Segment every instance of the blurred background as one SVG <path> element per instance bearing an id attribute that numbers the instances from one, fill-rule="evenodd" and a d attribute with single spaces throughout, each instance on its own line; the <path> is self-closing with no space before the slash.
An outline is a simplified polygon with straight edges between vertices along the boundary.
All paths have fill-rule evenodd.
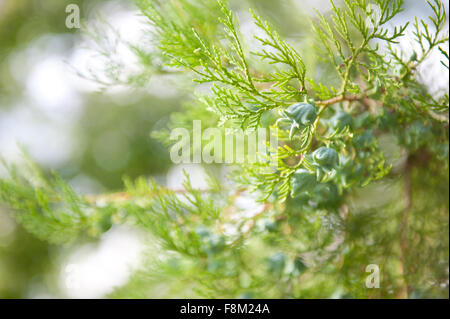
<path id="1" fill-rule="evenodd" d="M 132 44 L 146 40 L 143 35 L 147 27 L 131 1 L 85 0 L 0 0 L 0 156 L 10 161 L 21 161 L 20 145 L 24 147 L 35 161 L 48 170 L 55 170 L 80 193 L 91 194 L 117 191 L 121 189 L 123 176 L 134 178 L 145 175 L 169 184 L 177 182 L 180 169 L 171 167 L 167 149 L 151 137 L 150 132 L 167 121 L 171 113 L 179 109 L 186 93 L 173 89 L 169 79 L 153 75 L 143 87 L 134 89 L 121 85 L 133 76 L 145 78 L 146 74 L 133 69 L 133 57 L 120 42 L 116 42 L 115 31 Z M 15 222 L 10 211 L 0 207 L 0 298 L 51 298 L 56 297 L 83 298 L 99 298 L 107 296 L 116 287 L 126 283 L 133 270 L 138 268 L 145 246 L 143 235 L 133 229 L 115 226 L 97 242 L 85 242 L 70 246 L 54 247 L 33 237 Z M 277 25 L 283 35 L 300 38 L 310 31 L 301 20 L 302 14 L 296 19 L 289 1 L 253 0 L 238 5 L 255 7 Z M 68 4 L 76 4 L 80 7 L 81 18 L 88 30 L 100 35 L 98 39 L 86 36 L 78 29 L 68 29 L 65 24 L 67 15 L 65 11 Z M 430 63 L 423 75 L 433 89 L 448 87 L 448 74 L 437 73 L 436 63 Z M 416 15 L 420 17 L 428 15 L 421 1 L 407 0 L 401 18 L 407 20 Z M 106 79 L 89 79 L 96 69 L 107 70 L 112 60 L 123 73 L 112 75 L 117 85 L 110 86 Z M 294 2 L 298 11 L 312 15 L 313 7 L 323 10 L 329 8 L 328 1 L 298 1 Z M 101 56 L 102 49 L 108 49 L 112 56 Z"/>

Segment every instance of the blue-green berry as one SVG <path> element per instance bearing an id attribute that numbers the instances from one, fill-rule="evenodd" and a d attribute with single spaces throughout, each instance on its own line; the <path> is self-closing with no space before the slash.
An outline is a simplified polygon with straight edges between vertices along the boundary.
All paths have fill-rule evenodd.
<path id="1" fill-rule="evenodd" d="M 339 164 L 339 156 L 337 152 L 332 148 L 330 148 L 323 146 L 313 152 L 313 158 L 316 164 L 317 164 L 322 167 L 324 167 L 330 169 L 336 168 Z"/>
<path id="2" fill-rule="evenodd" d="M 295 258 L 294 262 L 294 266 L 295 268 L 300 274 L 306 271 L 308 267 L 305 264 L 303 260 L 300 256 L 299 256 Z"/>
<path id="3" fill-rule="evenodd" d="M 301 168 L 302 169 L 298 169 L 292 176 L 291 179 L 292 193 L 291 193 L 293 197 L 303 192 L 305 192 L 313 190 L 316 185 L 316 178 L 314 174 L 313 174 L 309 171 L 305 169 Z"/>
<path id="4" fill-rule="evenodd" d="M 286 264 L 286 257 L 284 253 L 282 252 L 278 252 L 280 253 L 275 253 L 275 254 L 268 258 L 267 263 L 268 261 L 268 267 L 270 272 L 280 275 L 282 272 Z"/>
<path id="5" fill-rule="evenodd" d="M 312 104 L 306 103 L 297 103 L 288 107 L 285 112 L 286 115 L 293 120 L 300 126 L 307 126 L 313 124 L 317 117 L 316 108 Z"/>

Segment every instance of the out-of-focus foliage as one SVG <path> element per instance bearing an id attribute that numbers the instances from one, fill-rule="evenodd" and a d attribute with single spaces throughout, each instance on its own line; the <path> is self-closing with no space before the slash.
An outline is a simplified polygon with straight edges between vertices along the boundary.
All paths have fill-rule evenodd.
<path id="1" fill-rule="evenodd" d="M 167 127 L 183 126 L 191 129 L 192 120 L 201 120 L 205 126 L 251 129 L 277 126 L 280 140 L 275 169 L 269 162 L 237 165 L 225 181 L 211 172 L 207 190 L 193 188 L 187 175 L 183 190 L 171 190 L 146 177 L 132 181 L 141 170 L 151 174 L 165 168 L 164 160 L 148 162 L 141 157 L 157 155 L 153 150 L 141 154 L 138 148 L 146 143 L 140 131 L 154 120 L 143 115 L 133 120 L 124 109 L 109 117 L 108 112 L 85 127 L 94 142 L 88 145 L 83 170 L 112 187 L 117 188 L 117 175 L 109 178 L 108 169 L 131 176 L 124 192 L 92 196 L 79 195 L 56 174 L 41 173 L 32 163 L 25 170 L 5 163 L 9 176 L 0 180 L 0 201 L 15 211 L 14 215 L 30 233 L 53 244 L 72 243 L 82 238 L 98 238 L 115 223 L 132 223 L 150 233 L 154 240 L 145 267 L 134 275 L 128 284 L 114 292 L 111 297 L 319 298 L 383 298 L 448 297 L 448 211 L 449 207 L 448 122 L 448 91 L 433 93 L 420 79 L 417 71 L 433 52 L 442 52 L 442 69 L 448 65 L 448 31 L 443 2 L 429 1 L 431 16 L 425 20 L 416 19 L 394 27 L 389 25 L 403 10 L 403 0 L 348 0 L 330 5 L 330 13 L 313 15 L 310 30 L 300 38 L 288 38 L 298 20 L 292 17 L 277 31 L 277 18 L 263 13 L 270 5 L 256 5 L 261 12 L 242 10 L 232 2 L 177 0 L 172 1 L 138 0 L 137 5 L 151 27 L 150 40 L 158 49 L 141 62 L 143 70 L 151 70 L 150 75 L 169 76 L 178 90 L 196 94 L 185 94 L 182 111 L 172 115 Z M 368 264 L 378 264 L 381 275 L 380 289 L 370 289 L 365 286 Z M 130 167 L 97 152 L 110 141 L 117 146 L 116 154 L 126 153 Z M 399 43 L 411 28 L 419 49 L 407 57 Z M 168 132 L 157 126 L 155 135 L 167 144 Z M 126 79 L 125 84 L 142 84 L 140 77 Z M 102 122 L 104 118 L 116 130 L 112 133 Z M 145 112 L 139 103 L 129 109 Z M 253 29 L 253 39 L 243 29 Z M 143 49 L 134 50 L 142 58 Z M 87 113 L 88 121 L 96 117 Z"/>
<path id="2" fill-rule="evenodd" d="M 89 7 L 94 6 L 103 0 L 97 0 L 93 1 L 77 0 L 72 1 L 66 0 L 62 1 L 56 0 L 41 1 L 41 0 L 19 0 L 15 1 L 2 1 L 0 9 L 0 98 L 0 108 L 9 105 L 2 99 L 14 98 L 21 92 L 22 88 L 17 86 L 11 71 L 8 58 L 16 50 L 22 49 L 41 36 L 48 34 L 73 34 L 74 30 L 69 30 L 65 25 L 65 18 L 64 13 L 67 5 L 73 3 L 88 11 Z"/>
<path id="3" fill-rule="evenodd" d="M 148 134 L 158 121 L 167 118 L 169 113 L 177 108 L 178 95 L 157 97 L 142 90 L 129 90 L 118 94 L 80 93 L 83 107 L 79 115 L 68 112 L 69 116 L 74 117 L 66 120 L 74 134 L 73 156 L 58 165 L 57 171 L 64 179 L 69 180 L 76 188 L 84 193 L 111 191 L 119 188 L 123 185 L 122 180 L 125 175 L 134 178 L 145 174 L 164 175 L 170 164 L 167 150 Z M 29 98 L 27 87 L 31 69 L 17 68 L 18 63 L 33 68 L 41 63 L 40 58 L 61 53 L 62 46 L 67 59 L 77 50 L 84 35 L 76 30 L 70 30 L 65 25 L 66 14 L 65 9 L 68 4 L 79 4 L 82 21 L 99 12 L 92 11 L 100 9 L 105 1 L 50 1 L 46 0 L 34 1 L 8 1 L 0 3 L 0 131 L 4 132 L 2 125 L 9 122 L 5 119 L 9 113 L 14 114 L 16 109 L 23 113 L 24 106 L 30 111 L 36 122 L 41 121 L 50 127 L 54 120 L 42 114 L 42 108 L 35 107 L 36 102 Z M 57 275 L 61 270 L 61 255 L 73 248 L 71 245 L 61 249 L 37 238 L 25 230 L 22 224 L 13 222 L 13 214 L 3 204 L 0 208 L 0 218 L 5 227 L 0 230 L 0 297 L 17 298 L 43 296 L 61 296 Z M 129 1 L 116 1 L 109 4 L 123 10 L 123 5 L 130 5 Z M 42 166 L 48 175 L 54 168 L 43 161 Z M 19 127 L 26 125 L 12 117 L 13 125 Z M 75 73 L 68 61 L 60 61 L 67 64 L 67 72 Z M 62 106 L 54 112 L 64 111 L 66 107 L 64 100 Z M 45 135 L 38 135 L 35 139 L 46 139 Z M 0 148 L 0 157 L 4 156 L 2 146 Z M 96 236 L 87 236 L 92 239 Z"/>

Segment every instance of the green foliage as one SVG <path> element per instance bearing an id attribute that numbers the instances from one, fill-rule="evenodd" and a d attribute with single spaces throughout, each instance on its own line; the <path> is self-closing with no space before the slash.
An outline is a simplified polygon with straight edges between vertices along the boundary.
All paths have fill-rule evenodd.
<path id="1" fill-rule="evenodd" d="M 315 46 L 310 69 L 300 50 L 282 38 L 269 23 L 251 11 L 252 20 L 259 33 L 254 37 L 258 45 L 250 47 L 243 39 L 238 20 L 225 2 L 178 0 L 171 1 L 138 0 L 137 4 L 153 28 L 152 38 L 158 48 L 157 58 L 148 63 L 161 63 L 157 69 L 175 75 L 183 83 L 186 78 L 195 80 L 192 91 L 201 87 L 185 106 L 186 111 L 175 114 L 169 126 L 181 125 L 191 129 L 190 122 L 200 119 L 209 126 L 251 130 L 261 127 L 278 128 L 279 151 L 263 154 L 269 161 L 235 166 L 226 184 L 211 176 L 207 190 L 194 189 L 187 176 L 183 191 L 173 191 L 148 180 L 126 181 L 126 192 L 92 198 L 79 196 L 57 177 L 45 178 L 39 173 L 18 172 L 13 166 L 8 168 L 9 178 L 0 179 L 0 200 L 17 211 L 16 216 L 30 232 L 55 243 L 71 241 L 86 233 L 95 237 L 108 230 L 112 223 L 133 223 L 152 234 L 158 263 L 143 270 L 113 296 L 147 296 L 142 283 L 158 287 L 167 279 L 167 296 L 308 298 L 313 297 L 448 297 L 448 218 L 448 92 L 433 94 L 419 78 L 417 70 L 435 49 L 444 56 L 443 66 L 448 68 L 446 17 L 443 3 L 437 0 L 428 4 L 433 12 L 428 21 L 418 20 L 391 28 L 389 24 L 402 10 L 403 0 L 345 0 L 341 7 L 332 2 L 330 15 L 318 14 L 312 23 Z M 382 270 L 382 288 L 375 290 L 364 287 L 367 264 L 378 264 Z M 421 50 L 406 58 L 398 44 L 409 26 Z M 252 209 L 240 207 L 239 200 L 252 200 Z M 167 134 L 156 132 L 156 136 L 167 140 Z M 271 166 L 269 159 L 279 164 Z"/>
<path id="2" fill-rule="evenodd" d="M 110 214 L 108 207 L 101 207 L 93 209 L 84 199 L 74 193 L 76 192 L 56 175 L 48 178 L 32 163 L 28 160 L 28 165 L 20 170 L 14 166 L 4 164 L 10 178 L 0 180 L 1 201 L 10 207 L 17 211 L 16 217 L 28 231 L 40 238 L 56 244 L 67 243 L 72 241 L 80 236 L 82 232 L 87 231 L 98 234 L 101 220 L 105 214 Z"/>

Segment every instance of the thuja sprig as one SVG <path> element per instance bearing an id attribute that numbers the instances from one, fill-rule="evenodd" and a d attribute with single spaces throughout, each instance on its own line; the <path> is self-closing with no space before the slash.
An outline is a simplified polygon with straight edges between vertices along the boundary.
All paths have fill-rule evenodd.
<path id="1" fill-rule="evenodd" d="M 191 129 L 192 120 L 208 119 L 207 125 L 249 129 L 265 126 L 278 127 L 279 145 L 267 145 L 267 154 L 260 154 L 263 160 L 253 164 L 236 165 L 228 186 L 212 178 L 206 189 L 195 189 L 186 175 L 183 190 L 171 190 L 146 178 L 125 182 L 125 192 L 82 197 L 58 177 L 7 166 L 8 176 L 0 178 L 0 202 L 9 207 L 30 232 L 41 238 L 56 243 L 72 242 L 86 233 L 97 238 L 114 224 L 132 223 L 150 234 L 162 257 L 158 265 L 172 275 L 202 295 L 234 298 L 249 292 L 258 297 L 307 297 L 309 284 L 320 290 L 320 296 L 329 296 L 343 289 L 357 296 L 373 296 L 353 284 L 360 280 L 361 262 L 385 262 L 396 267 L 386 267 L 387 278 L 404 278 L 404 284 L 392 279 L 390 287 L 403 297 L 413 288 L 407 282 L 413 282 L 420 288 L 422 278 L 446 281 L 447 256 L 441 247 L 443 228 L 448 222 L 448 203 L 436 194 L 448 192 L 448 128 L 448 92 L 435 96 L 418 78 L 418 68 L 433 50 L 440 50 L 448 64 L 448 53 L 443 49 L 449 37 L 445 32 L 446 15 L 442 1 L 429 1 L 433 14 L 428 20 L 415 20 L 412 26 L 420 51 L 407 57 L 397 44 L 409 25 L 389 26 L 402 9 L 403 0 L 344 0 L 341 7 L 331 1 L 331 14 L 319 14 L 312 28 L 323 51 L 290 45 L 269 23 L 252 11 L 253 20 L 262 35 L 255 37 L 260 46 L 250 50 L 242 37 L 238 19 L 225 2 L 182 0 L 167 1 L 137 0 L 139 8 L 153 27 L 152 40 L 157 48 L 152 57 L 161 62 L 159 69 L 193 81 L 192 92 L 199 83 L 210 88 L 208 93 L 194 94 L 183 111 L 173 116 L 173 120 Z M 378 188 L 380 193 L 375 204 L 367 199 L 358 205 L 360 195 L 372 192 Z M 408 250 L 430 252 L 430 256 L 415 256 L 422 265 L 408 261 Z M 385 183 L 374 184 L 372 189 L 360 189 L 390 174 Z M 391 147 L 385 159 L 386 139 Z M 421 274 L 418 280 L 410 279 L 417 273 Z M 391 297 L 390 290 L 379 293 Z M 334 280 L 343 274 L 346 280 Z"/>
<path id="2" fill-rule="evenodd" d="M 447 17 L 446 14 L 443 3 L 437 0 L 432 1 L 434 2 L 428 1 L 427 2 L 434 15 L 429 17 L 433 30 L 431 31 L 428 23 L 422 19 L 418 20 L 416 16 L 414 23 L 414 29 L 413 33 L 420 47 L 421 51 L 418 57 L 414 59 L 415 65 L 417 65 L 424 61 L 429 55 L 432 50 L 442 44 L 448 42 L 449 37 L 448 32 L 444 32 Z"/>
<path id="3" fill-rule="evenodd" d="M 263 20 L 252 11 L 251 12 L 256 25 L 265 33 L 265 38 L 254 36 L 264 47 L 268 47 L 273 51 L 268 51 L 264 48 L 259 52 L 253 52 L 253 54 L 259 56 L 263 61 L 266 60 L 271 64 L 281 64 L 289 67 L 289 71 L 279 70 L 273 74 L 266 77 L 258 79 L 258 81 L 267 82 L 274 82 L 274 86 L 281 88 L 284 93 L 284 97 L 288 99 L 297 96 L 301 93 L 306 94 L 305 76 L 306 70 L 304 62 L 300 55 L 275 32 L 267 22 Z M 299 85 L 296 89 L 289 84 L 293 80 L 297 80 Z M 291 95 L 286 95 L 289 91 Z"/>
<path id="4" fill-rule="evenodd" d="M 378 48 L 370 48 L 370 41 L 376 39 L 391 43 L 396 43 L 398 38 L 403 36 L 409 22 L 399 27 L 395 27 L 391 35 L 385 25 L 396 15 L 402 11 L 402 5 L 403 1 L 393 1 L 382 0 L 371 3 L 364 1 L 345 1 L 345 8 L 338 8 L 332 1 L 332 19 L 333 23 L 329 22 L 323 15 L 317 12 L 319 19 L 319 24 L 313 26 L 320 43 L 334 63 L 337 73 L 342 79 L 340 91 L 336 92 L 338 96 L 348 93 L 349 87 L 352 92 L 358 92 L 356 85 L 350 85 L 350 76 L 353 69 L 361 66 L 359 58 L 362 53 L 376 54 Z M 361 39 L 359 44 L 355 44 L 353 34 L 354 30 L 360 34 Z M 375 3 L 379 11 L 377 16 L 373 6 Z M 336 59 L 334 52 L 337 52 L 339 59 Z"/>

